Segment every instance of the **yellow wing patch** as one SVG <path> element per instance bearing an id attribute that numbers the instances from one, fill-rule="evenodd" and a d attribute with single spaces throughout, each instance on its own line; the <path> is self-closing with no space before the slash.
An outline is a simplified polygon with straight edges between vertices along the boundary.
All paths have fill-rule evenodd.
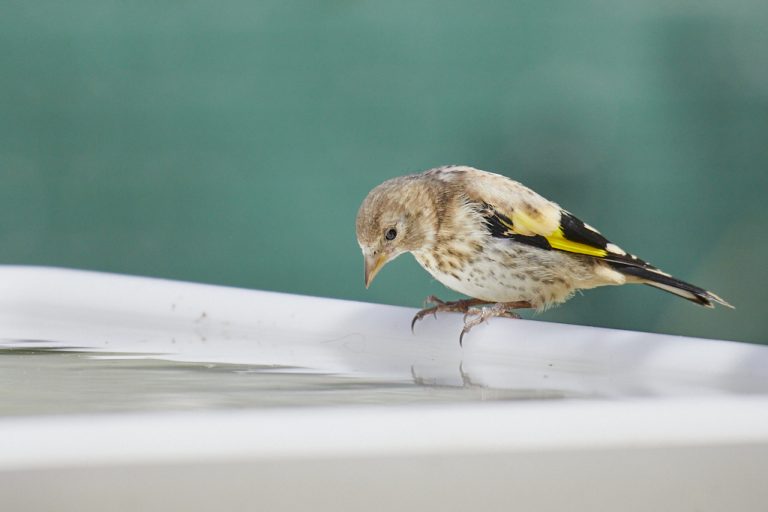
<path id="1" fill-rule="evenodd" d="M 514 211 L 511 217 L 511 223 L 507 222 L 503 217 L 499 217 L 499 222 L 511 232 L 517 234 L 525 236 L 543 236 L 553 249 L 596 257 L 605 257 L 608 253 L 605 249 L 570 240 L 566 238 L 562 227 L 558 225 L 553 229 L 552 223 L 538 221 L 532 217 L 520 211 Z"/>
<path id="2" fill-rule="evenodd" d="M 606 250 L 591 246 L 581 243 L 572 241 L 565 238 L 562 228 L 558 228 L 555 232 L 545 237 L 553 249 L 556 249 L 564 251 L 598 257 L 604 257 L 608 254 Z"/>

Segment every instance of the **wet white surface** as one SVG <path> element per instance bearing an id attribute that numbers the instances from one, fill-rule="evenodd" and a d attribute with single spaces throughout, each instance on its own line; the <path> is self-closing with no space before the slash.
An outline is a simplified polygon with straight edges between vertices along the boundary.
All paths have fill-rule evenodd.
<path id="1" fill-rule="evenodd" d="M 423 510 L 427 502 L 448 510 L 470 507 L 472 490 L 483 491 L 483 509 L 508 510 L 512 501 L 524 509 L 557 510 L 560 503 L 572 510 L 616 510 L 625 493 L 646 489 L 647 500 L 623 503 L 624 510 L 760 510 L 768 497 L 753 472 L 768 470 L 768 347 L 501 318 L 473 329 L 459 348 L 460 315 L 424 319 L 411 334 L 412 309 L 142 278 L 44 268 L 0 266 L 0 499 L 19 510 L 44 509 L 58 492 L 58 509 L 102 510 L 106 490 L 130 500 L 113 504 L 112 510 L 136 510 L 127 506 L 143 499 L 142 509 L 152 509 L 161 501 L 191 510 L 213 509 L 196 488 L 211 481 L 221 510 L 250 498 L 266 506 L 293 510 L 358 509 L 388 503 L 387 488 L 409 494 L 397 508 Z M 516 480 L 488 490 L 491 468 Z M 458 473 L 464 485 L 447 486 L 433 503 L 426 497 Z M 606 492 L 576 492 L 587 474 Z M 322 493 L 343 494 L 352 480 L 358 488 L 335 502 L 322 503 Z M 563 472 L 580 460 L 588 465 L 580 475 Z M 320 463 L 328 472 L 309 472 Z M 42 486 L 57 493 L 34 492 Z M 533 468 L 527 474 L 517 463 Z"/>

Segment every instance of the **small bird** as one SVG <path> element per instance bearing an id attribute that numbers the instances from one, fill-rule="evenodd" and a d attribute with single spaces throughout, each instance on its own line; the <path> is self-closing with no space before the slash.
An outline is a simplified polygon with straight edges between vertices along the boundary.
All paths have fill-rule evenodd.
<path id="1" fill-rule="evenodd" d="M 714 293 L 677 279 L 611 243 L 594 228 L 522 184 L 504 176 L 466 166 L 450 165 L 388 180 L 371 190 L 361 205 L 356 218 L 356 236 L 365 260 L 365 283 L 366 289 L 383 266 L 401 254 L 410 251 L 421 266 L 442 284 L 471 298 L 446 303 L 434 296 L 428 297 L 424 308 L 415 315 L 411 327 L 427 315 L 445 311 L 464 312 L 464 324 L 459 341 L 475 326 L 492 317 L 517 317 L 515 309 L 532 308 L 541 311 L 567 300 L 577 291 L 601 286 L 637 283 L 650 285 L 711 309 L 715 303 L 734 308 Z"/>

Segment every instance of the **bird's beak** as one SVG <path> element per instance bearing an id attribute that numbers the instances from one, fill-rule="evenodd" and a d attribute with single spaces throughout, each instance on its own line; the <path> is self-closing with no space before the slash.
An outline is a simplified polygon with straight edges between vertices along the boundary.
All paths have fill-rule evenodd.
<path id="1" fill-rule="evenodd" d="M 365 287 L 368 288 L 373 279 L 383 266 L 387 263 L 389 259 L 387 254 L 383 253 L 377 256 L 375 255 L 365 255 Z"/>

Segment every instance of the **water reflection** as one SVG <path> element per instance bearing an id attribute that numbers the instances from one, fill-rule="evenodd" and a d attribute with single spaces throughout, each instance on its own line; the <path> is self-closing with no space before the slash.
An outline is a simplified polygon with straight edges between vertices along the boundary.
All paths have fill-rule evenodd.
<path id="1" fill-rule="evenodd" d="M 159 358 L 154 354 L 93 353 L 77 347 L 41 347 L 47 342 L 28 340 L 0 350 L 0 416 L 131 411 L 161 411 L 364 404 L 393 404 L 458 402 L 488 400 L 551 399 L 567 397 L 565 392 L 546 389 L 493 389 L 474 382 L 462 368 L 455 369 L 461 379 L 457 385 L 446 385 L 427 375 L 420 376 L 417 368 L 412 368 L 412 379 L 399 381 L 318 373 L 303 368 L 245 364 L 173 361 Z"/>

